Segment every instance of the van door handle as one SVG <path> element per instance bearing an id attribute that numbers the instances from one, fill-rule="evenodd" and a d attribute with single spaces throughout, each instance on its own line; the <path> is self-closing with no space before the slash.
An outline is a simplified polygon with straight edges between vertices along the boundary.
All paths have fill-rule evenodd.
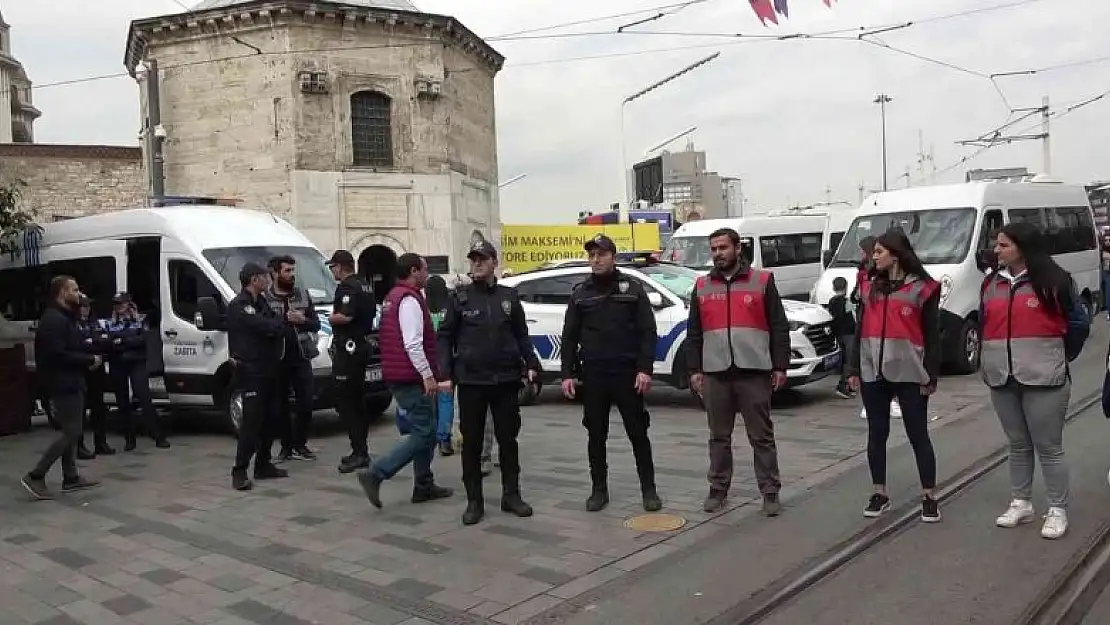
<path id="1" fill-rule="evenodd" d="M 176 330 L 170 330 L 166 330 L 165 329 L 164 334 L 166 337 L 173 338 L 177 337 L 178 333 Z"/>

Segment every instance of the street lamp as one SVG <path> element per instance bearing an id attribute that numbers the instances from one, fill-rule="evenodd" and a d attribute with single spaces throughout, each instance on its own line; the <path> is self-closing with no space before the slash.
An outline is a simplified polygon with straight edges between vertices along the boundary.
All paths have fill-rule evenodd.
<path id="1" fill-rule="evenodd" d="M 882 149 L 883 191 L 888 190 L 887 157 L 886 126 L 886 117 L 885 115 L 886 105 L 893 100 L 887 94 L 878 94 L 872 102 L 880 105 L 881 115 Z"/>
<path id="2" fill-rule="evenodd" d="M 623 99 L 620 108 L 620 136 L 621 158 L 620 169 L 624 198 L 619 207 L 619 216 L 622 223 L 627 220 L 629 201 L 629 187 L 625 135 L 625 106 L 631 102 L 649 93 L 691 71 L 715 59 L 720 56 L 720 51 L 715 53 L 687 66 Z"/>

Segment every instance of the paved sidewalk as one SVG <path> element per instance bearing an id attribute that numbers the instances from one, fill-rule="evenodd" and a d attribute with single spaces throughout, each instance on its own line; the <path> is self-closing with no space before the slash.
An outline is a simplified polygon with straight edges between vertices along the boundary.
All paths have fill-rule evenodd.
<path id="1" fill-rule="evenodd" d="M 731 525 L 713 522 L 698 509 L 706 491 L 706 419 L 685 393 L 663 389 L 652 393 L 650 407 L 659 486 L 666 512 L 685 517 L 686 527 L 671 533 L 643 533 L 625 529 L 622 521 L 642 512 L 630 448 L 615 415 L 610 444 L 612 505 L 598 514 L 583 511 L 589 483 L 580 408 L 546 390 L 539 405 L 525 408 L 521 443 L 524 495 L 537 511 L 532 519 L 516 519 L 497 510 L 500 487 L 496 471 L 487 481 L 487 517 L 479 526 L 463 527 L 459 519 L 464 507 L 458 457 L 436 459 L 437 480 L 458 490 L 453 500 L 410 505 L 411 474 L 407 471 L 383 487 L 384 510 L 372 510 L 352 476 L 342 476 L 333 468 L 346 443 L 339 433 L 314 441 L 322 455 L 318 462 L 291 462 L 291 479 L 259 484 L 249 495 L 230 490 L 228 473 L 234 450 L 234 440 L 218 433 L 177 435 L 172 449 L 161 452 L 145 441 L 138 451 L 83 463 L 87 475 L 105 480 L 100 490 L 60 497 L 57 502 L 29 503 L 16 481 L 53 436 L 45 427 L 26 435 L 0 439 L 0 463 L 8 485 L 0 485 L 0 601 L 12 623 L 86 624 L 354 625 L 516 623 L 532 619 L 570 599 L 654 560 L 700 542 Z M 785 494 L 807 488 L 861 463 L 865 428 L 856 402 L 837 399 L 830 379 L 781 398 L 774 409 Z M 986 398 L 977 377 L 946 377 L 931 410 L 940 426 Z M 729 522 L 758 508 L 749 448 L 738 427 L 736 476 L 730 506 Z M 372 450 L 384 450 L 397 436 L 388 419 L 372 432 Z M 905 438 L 897 428 L 892 445 Z"/>

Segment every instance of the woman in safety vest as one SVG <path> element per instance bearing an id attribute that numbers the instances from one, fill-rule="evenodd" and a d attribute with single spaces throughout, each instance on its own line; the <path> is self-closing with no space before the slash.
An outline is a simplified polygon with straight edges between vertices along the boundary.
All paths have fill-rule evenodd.
<path id="1" fill-rule="evenodd" d="M 991 390 L 991 400 L 1009 442 L 1009 459 L 1012 499 L 1008 509 L 995 521 L 998 526 L 1009 528 L 1032 521 L 1035 513 L 1031 500 L 1035 458 L 1041 463 L 1049 507 L 1041 533 L 1044 538 L 1055 539 L 1066 534 L 1069 475 L 1061 439 L 1070 395 L 1070 377 L 1067 363 L 1077 357 L 1089 332 L 1089 321 L 1071 277 L 1047 254 L 1043 234 L 1029 223 L 1011 223 L 1002 228 L 994 248 L 1001 269 L 987 277 L 983 283 L 980 315 L 982 330 L 981 375 Z"/>
<path id="2" fill-rule="evenodd" d="M 870 518 L 877 517 L 892 508 L 886 487 L 886 444 L 890 433 L 891 403 L 896 398 L 900 406 L 905 429 L 914 453 L 923 490 L 921 519 L 925 522 L 940 521 L 939 505 L 933 495 L 936 478 L 936 460 L 928 429 L 927 409 L 928 397 L 935 392 L 940 365 L 939 308 L 939 284 L 928 275 L 904 233 L 899 230 L 891 230 L 877 237 L 873 253 L 874 269 L 872 278 L 862 284 L 860 290 L 858 342 L 851 359 L 849 386 L 860 391 L 868 421 L 868 458 L 874 490 L 863 515 Z"/>

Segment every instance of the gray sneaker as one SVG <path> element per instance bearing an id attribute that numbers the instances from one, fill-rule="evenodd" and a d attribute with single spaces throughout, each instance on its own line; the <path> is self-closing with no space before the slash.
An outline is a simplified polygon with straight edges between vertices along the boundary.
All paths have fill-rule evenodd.
<path id="1" fill-rule="evenodd" d="M 50 500 L 54 498 L 53 494 L 47 486 L 44 479 L 35 478 L 29 475 L 25 475 L 21 480 L 22 487 L 34 498 L 38 500 Z"/>

